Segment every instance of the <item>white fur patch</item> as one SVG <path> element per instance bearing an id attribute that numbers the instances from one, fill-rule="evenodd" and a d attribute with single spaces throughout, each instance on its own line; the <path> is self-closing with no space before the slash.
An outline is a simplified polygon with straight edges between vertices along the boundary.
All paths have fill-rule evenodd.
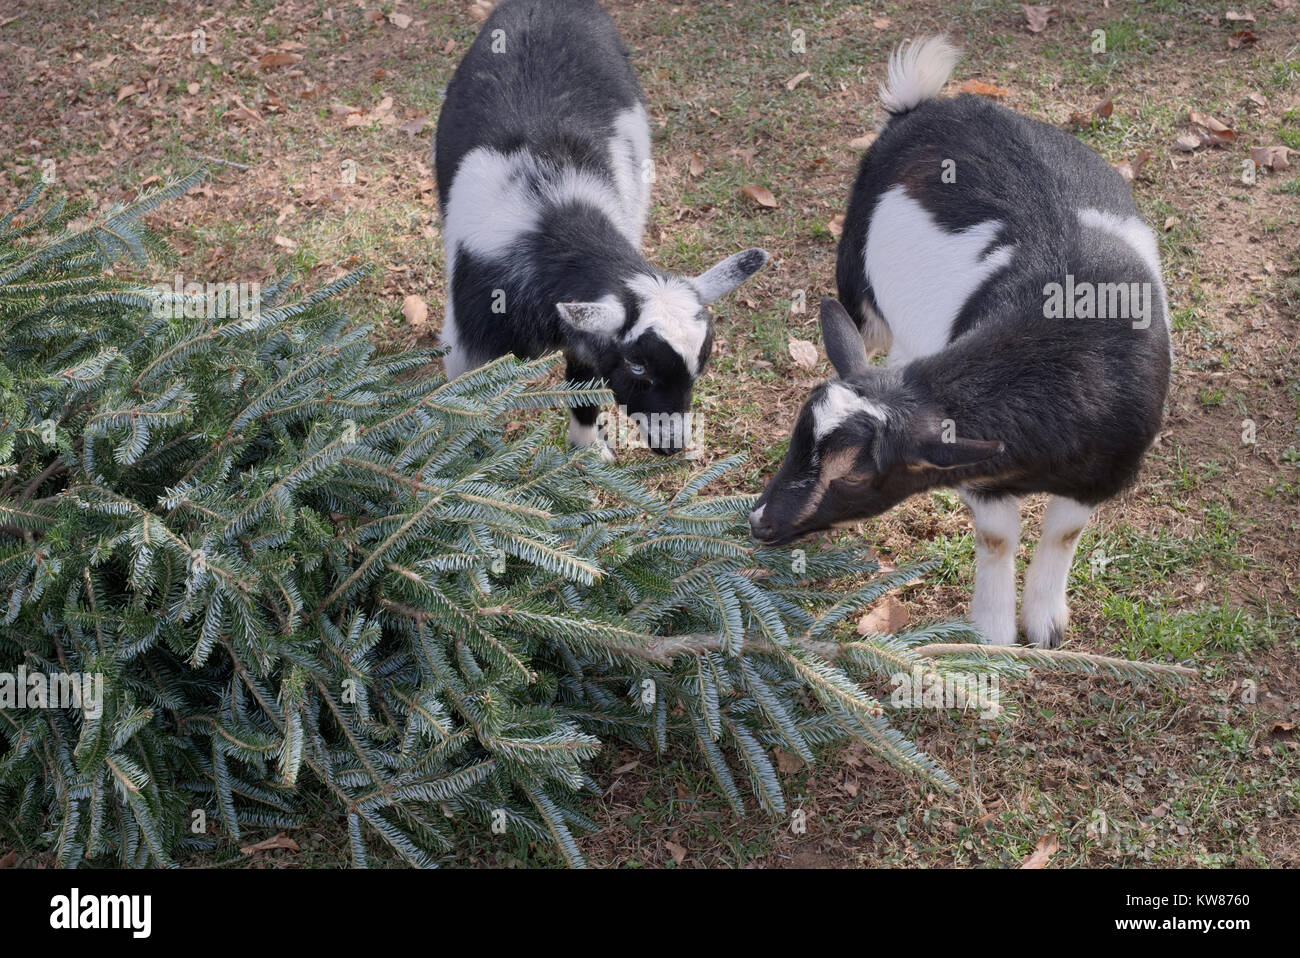
<path id="1" fill-rule="evenodd" d="M 698 295 L 690 283 L 681 278 L 643 274 L 633 277 L 627 285 L 639 299 L 640 307 L 638 321 L 623 339 L 629 343 L 647 331 L 653 331 L 666 341 L 682 359 L 691 377 L 698 376 L 700 353 L 708 332 L 707 322 L 699 316 L 701 305 Z"/>
<path id="2" fill-rule="evenodd" d="M 878 90 L 884 109 L 897 114 L 912 109 L 925 100 L 938 96 L 961 54 L 944 36 L 934 36 L 909 43 L 905 42 L 896 47 L 888 62 L 886 82 Z"/>
<path id="3" fill-rule="evenodd" d="M 546 204 L 575 201 L 588 203 L 603 211 L 623 234 L 639 246 L 645 215 L 627 207 L 613 185 L 585 171 L 545 166 L 525 150 L 505 154 L 484 146 L 466 153 L 453 180 L 442 226 L 448 294 L 442 341 L 452 348 L 444 362 L 450 378 L 468 369 L 472 360 L 460 351 L 451 295 L 456 257 L 462 249 L 485 259 L 500 260 L 521 237 L 536 229 Z"/>
<path id="4" fill-rule="evenodd" d="M 646 113 L 642 104 L 637 105 L 619 113 L 614 122 L 614 134 L 608 145 L 616 185 L 624 207 L 625 233 L 636 248 L 640 248 L 650 201 L 650 180 L 647 174 L 651 148 L 650 135 Z"/>
<path id="5" fill-rule="evenodd" d="M 453 302 L 449 293 L 446 302 L 446 314 L 441 335 L 441 343 L 449 348 L 443 359 L 447 380 L 456 379 L 469 368 L 470 360 L 465 354 L 459 342 L 459 332 L 455 320 Z"/>
<path id="6" fill-rule="evenodd" d="M 1078 536 L 1092 516 L 1094 508 L 1064 497 L 1054 496 L 1049 500 L 1043 519 L 1041 534 L 1026 576 L 1021 614 L 1021 622 L 1030 641 L 1041 646 L 1049 645 L 1054 633 L 1063 633 L 1069 621 L 1067 587 L 1069 573 L 1078 542 Z"/>
<path id="7" fill-rule="evenodd" d="M 1105 232 L 1132 248 L 1150 269 L 1155 282 L 1154 287 L 1158 294 L 1161 314 L 1168 323 L 1167 299 L 1163 284 L 1156 237 L 1149 227 L 1137 217 L 1122 217 L 1113 213 L 1091 208 L 1083 208 L 1076 211 L 1079 221 L 1085 227 Z"/>
<path id="8" fill-rule="evenodd" d="M 500 259 L 520 237 L 536 228 L 546 205 L 574 201 L 588 203 L 604 212 L 623 234 L 639 241 L 640 225 L 635 215 L 627 209 L 613 185 L 588 172 L 566 167 L 559 169 L 542 164 L 525 150 L 504 154 L 484 146 L 465 154 L 451 186 L 443 229 L 449 272 L 454 269 L 454 256 L 462 248 L 485 258 Z"/>
<path id="9" fill-rule="evenodd" d="M 962 492 L 962 496 L 971 511 L 975 530 L 976 562 L 974 591 L 971 608 L 971 620 L 990 645 L 1012 645 L 1016 637 L 1016 559 L 1020 528 L 1018 499 L 1011 497 L 989 500 Z"/>
<path id="10" fill-rule="evenodd" d="M 1084 208 L 1077 211 L 1078 219 L 1083 226 L 1107 232 L 1120 239 L 1131 247 L 1146 263 L 1156 277 L 1160 277 L 1160 267 L 1157 241 L 1151 230 L 1137 217 L 1122 217 L 1110 212 L 1103 211 L 1093 208 Z"/>
<path id="11" fill-rule="evenodd" d="M 991 275 L 1011 262 L 1015 247 L 1005 246 L 986 252 L 1002 228 L 1000 221 L 987 221 L 958 232 L 945 231 L 919 202 L 908 195 L 903 185 L 896 185 L 881 197 L 871 217 L 864 253 L 864 269 L 881 313 L 894 337 L 888 361 L 893 368 L 943 349 L 947 345 L 953 322 L 969 298 Z"/>
<path id="12" fill-rule="evenodd" d="M 831 382 L 813 410 L 814 437 L 819 442 L 852 416 L 864 412 L 881 423 L 887 418 L 887 409 L 869 399 L 860 396 L 851 388 L 841 383 Z"/>

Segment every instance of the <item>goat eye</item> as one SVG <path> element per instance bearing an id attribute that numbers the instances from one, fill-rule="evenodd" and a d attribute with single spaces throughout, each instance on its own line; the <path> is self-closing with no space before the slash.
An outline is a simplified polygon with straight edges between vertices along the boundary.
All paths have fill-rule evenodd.
<path id="1" fill-rule="evenodd" d="M 644 365 L 633 363 L 629 361 L 627 363 L 628 370 L 635 376 L 643 376 L 645 373 L 645 369 Z"/>

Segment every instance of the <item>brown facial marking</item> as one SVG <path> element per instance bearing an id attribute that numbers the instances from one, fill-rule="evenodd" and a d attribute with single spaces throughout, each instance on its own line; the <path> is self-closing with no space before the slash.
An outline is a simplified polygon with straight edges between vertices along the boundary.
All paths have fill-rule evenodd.
<path id="1" fill-rule="evenodd" d="M 822 462 L 816 487 L 796 518 L 796 523 L 802 523 L 817 510 L 825 496 L 831 482 L 841 478 L 854 471 L 857 457 L 857 450 L 850 448 L 844 448 L 829 454 Z"/>

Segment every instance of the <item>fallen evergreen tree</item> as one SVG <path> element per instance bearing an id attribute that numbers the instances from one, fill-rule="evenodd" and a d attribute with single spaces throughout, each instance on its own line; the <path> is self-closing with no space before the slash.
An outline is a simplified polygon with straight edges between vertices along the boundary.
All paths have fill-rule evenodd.
<path id="1" fill-rule="evenodd" d="M 813 762 L 817 746 L 851 737 L 940 789 L 956 788 L 950 777 L 889 724 L 886 707 L 869 693 L 899 673 L 944 677 L 1017 674 L 1028 664 L 1151 677 L 1162 669 L 1091 657 L 979 648 L 964 624 L 935 624 L 892 636 L 841 636 L 844 621 L 868 602 L 926 571 L 917 565 L 882 574 L 861 549 L 754 550 L 744 521 L 751 497 L 701 497 L 698 492 L 736 463 L 727 459 L 683 480 L 673 497 L 651 491 L 662 464 L 611 466 L 548 441 L 552 418 L 530 410 L 610 401 L 598 384 L 548 385 L 555 359 L 499 361 L 447 384 L 432 353 L 383 354 L 339 313 L 334 298 L 362 278 L 354 272 L 295 302 L 277 282 L 238 316 L 211 319 L 212 297 L 129 286 L 105 272 L 120 257 L 142 261 L 161 246 L 139 217 L 194 185 L 193 176 L 88 221 L 85 207 L 39 204 L 39 189 L 0 225 L 0 674 L 102 676 L 100 707 L 0 709 L 0 843 L 64 864 L 166 865 L 242 840 L 247 830 L 293 827 L 311 794 L 347 821 L 353 864 L 364 865 L 377 838 L 410 864 L 427 865 L 452 852 L 463 823 L 554 843 L 573 864 L 581 861 L 572 830 L 589 827 L 582 792 L 597 791 L 586 764 L 612 738 L 648 749 L 693 748 L 737 814 L 751 792 L 770 815 L 787 813 L 771 754 L 775 745 Z M 502 426 L 511 415 L 524 422 L 512 439 Z"/>

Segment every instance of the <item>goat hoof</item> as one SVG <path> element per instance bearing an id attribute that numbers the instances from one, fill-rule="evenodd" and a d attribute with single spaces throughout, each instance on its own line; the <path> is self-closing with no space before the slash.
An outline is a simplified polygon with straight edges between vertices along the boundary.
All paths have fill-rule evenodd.
<path id="1" fill-rule="evenodd" d="M 1026 639 L 1029 644 L 1040 648 L 1055 649 L 1063 643 L 1065 629 L 1064 625 L 1052 624 L 1043 629 L 1034 629 L 1026 628 L 1025 633 Z"/>

